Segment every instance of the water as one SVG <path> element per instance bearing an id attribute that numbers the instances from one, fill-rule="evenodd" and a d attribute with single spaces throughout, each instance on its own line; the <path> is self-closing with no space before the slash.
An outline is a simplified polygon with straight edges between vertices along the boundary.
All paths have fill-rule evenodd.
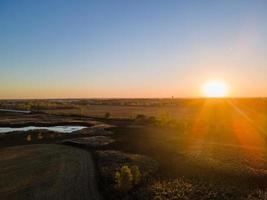
<path id="1" fill-rule="evenodd" d="M 28 126 L 26 127 L 16 128 L 4 127 L 0 127 L 0 133 L 7 133 L 17 131 L 22 131 L 39 130 L 44 129 L 46 130 L 53 131 L 61 133 L 70 133 L 76 131 L 82 130 L 83 129 L 88 127 L 84 126 L 60 126 L 44 127 Z"/>
<path id="2" fill-rule="evenodd" d="M 19 113 L 23 113 L 28 114 L 32 112 L 30 111 L 18 110 L 4 109 L 0 109 L 0 113 L 1 111 L 4 112 L 10 112 Z"/>

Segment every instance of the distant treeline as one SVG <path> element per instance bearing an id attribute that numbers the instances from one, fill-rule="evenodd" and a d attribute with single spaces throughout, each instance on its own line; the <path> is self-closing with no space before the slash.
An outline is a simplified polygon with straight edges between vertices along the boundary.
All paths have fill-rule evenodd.
<path id="1" fill-rule="evenodd" d="M 120 106 L 145 106 L 149 107 L 158 106 L 168 106 L 177 105 L 175 106 L 181 105 L 181 106 L 190 104 L 191 106 L 196 105 L 200 105 L 204 102 L 203 99 L 176 99 L 172 98 L 166 99 L 149 99 L 145 98 L 147 99 L 90 99 L 74 100 L 71 102 L 77 105 L 101 105 Z"/>
<path id="2" fill-rule="evenodd" d="M 207 100 L 203 98 L 193 99 L 182 99 L 171 98 L 167 99 L 69 99 L 63 100 L 65 99 L 43 100 L 0 100 L 0 108 L 8 109 L 31 110 L 43 110 L 66 109 L 71 109 L 76 108 L 81 106 L 94 105 L 124 106 L 131 106 L 154 107 L 175 106 L 188 107 L 186 106 L 195 107 L 199 107 L 204 105 Z M 267 109 L 267 98 L 231 98 L 227 99 L 213 99 L 214 102 L 219 101 L 231 101 L 236 104 L 242 107 L 250 107 L 257 110 L 261 111 Z"/>
<path id="3" fill-rule="evenodd" d="M 34 100 L 36 101 L 30 100 L 26 100 L 22 101 L 0 101 L 0 108 L 4 109 L 8 109 L 25 110 L 45 110 L 64 109 L 70 109 L 75 107 L 71 104 L 67 102 L 55 102 L 48 100 Z"/>

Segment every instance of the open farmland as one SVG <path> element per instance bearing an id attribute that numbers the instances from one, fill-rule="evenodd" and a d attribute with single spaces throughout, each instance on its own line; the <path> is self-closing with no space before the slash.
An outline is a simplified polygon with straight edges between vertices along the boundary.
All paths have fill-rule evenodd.
<path id="1" fill-rule="evenodd" d="M 72 199 L 83 199 L 95 184 L 84 185 L 84 179 L 80 178 L 72 182 L 69 173 L 87 177 L 91 177 L 81 166 L 84 158 L 80 154 L 84 155 L 87 165 L 95 168 L 95 174 L 99 190 L 95 190 L 94 195 L 98 196 L 98 191 L 106 199 L 147 199 L 151 200 L 188 199 L 193 200 L 224 199 L 257 200 L 266 199 L 267 195 L 267 125 L 266 99 L 206 99 L 188 100 L 170 99 L 161 101 L 146 100 L 145 105 L 138 100 L 131 100 L 131 105 L 121 105 L 123 100 L 99 102 L 83 101 L 60 101 L 67 107 L 63 109 L 40 109 L 31 113 L 14 113 L 2 112 L 0 119 L 0 126 L 20 127 L 24 125 L 40 125 L 44 126 L 65 125 L 83 125 L 88 127 L 74 133 L 59 134 L 51 131 L 37 130 L 4 134 L 0 136 L 1 170 L 4 173 L 1 194 L 10 199 L 26 198 L 43 199 L 48 197 L 38 191 L 43 187 L 46 194 L 54 197 L 50 199 L 61 199 L 66 188 L 73 186 L 67 181 L 83 186 L 67 190 Z M 127 192 L 119 190 L 115 174 L 123 168 L 137 167 L 141 177 L 138 183 L 128 185 Z M 58 194 L 54 194 L 52 189 L 46 185 L 59 184 Z M 77 191 L 82 194 L 72 197 Z M 26 101 L 22 103 L 30 105 L 31 101 Z M 27 135 L 31 135 L 31 141 L 27 140 Z M 79 167 L 74 169 L 67 168 L 73 166 Z M 62 177 L 52 175 L 59 173 Z M 21 170 L 29 167 L 29 171 Z M 110 116 L 105 115 L 110 112 Z M 9 174 L 12 178 L 8 179 Z"/>
<path id="2" fill-rule="evenodd" d="M 127 119 L 129 118 L 134 119 L 137 115 L 141 115 L 152 116 L 160 117 L 167 114 L 167 113 L 172 115 L 171 116 L 176 118 L 183 119 L 190 119 L 195 112 L 195 108 L 191 107 L 171 106 L 154 106 L 150 107 L 146 106 L 119 106 L 113 105 L 115 106 L 109 105 L 90 105 L 86 106 L 82 106 L 78 108 L 74 109 L 51 110 L 45 111 L 50 114 L 69 115 L 80 115 L 85 116 L 100 117 L 100 118 L 104 117 L 107 112 L 109 112 L 111 118 L 118 118 Z"/>
<path id="3" fill-rule="evenodd" d="M 27 0 L 0 0 L 0 200 L 267 200 L 267 0 L 99 0 Z"/>

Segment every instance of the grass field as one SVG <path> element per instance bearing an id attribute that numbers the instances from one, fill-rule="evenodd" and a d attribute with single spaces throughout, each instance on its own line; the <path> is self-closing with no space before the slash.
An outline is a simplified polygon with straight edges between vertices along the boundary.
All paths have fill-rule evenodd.
<path id="1" fill-rule="evenodd" d="M 163 126 L 146 126 L 134 128 L 122 127 L 116 127 L 111 131 L 115 132 L 114 136 L 116 143 L 112 144 L 112 148 L 122 150 L 127 152 L 143 154 L 147 155 L 158 161 L 160 169 L 150 182 L 144 187 L 131 196 L 134 199 L 242 199 L 267 199 L 267 193 L 267 155 L 266 132 L 266 114 L 265 110 L 257 110 L 256 106 L 252 107 L 248 107 L 235 103 L 233 105 L 228 102 L 223 100 L 217 101 L 212 100 L 200 107 L 192 120 L 192 125 L 186 128 L 182 128 Z"/>
<path id="2" fill-rule="evenodd" d="M 171 130 L 164 128 L 159 128 L 151 127 L 149 128 L 116 128 L 112 130 L 117 134 L 114 135 L 116 142 L 111 148 L 122 150 L 126 152 L 137 153 L 147 155 L 154 159 L 159 163 L 160 169 L 154 177 L 156 179 L 147 184 L 149 189 L 144 189 L 143 193 L 139 191 L 135 194 L 143 194 L 143 197 L 131 197 L 134 199 L 154 199 L 158 195 L 164 199 L 176 199 L 177 195 L 182 199 L 199 199 L 200 193 L 203 199 L 251 199 L 247 197 L 253 193 L 264 193 L 266 196 L 267 178 L 267 147 L 245 146 L 235 143 L 226 143 L 219 136 L 213 135 L 213 140 L 211 134 L 208 140 L 192 138 L 184 134 L 180 134 L 175 130 Z M 256 195 L 255 199 L 264 199 L 267 197 L 260 197 Z M 210 192 L 214 194 L 213 198 L 209 197 Z M 166 194 L 168 198 L 164 198 Z"/>
<path id="3" fill-rule="evenodd" d="M 33 145 L 12 147 L 1 149 L 0 154 L 1 161 L 0 164 L 0 199 L 8 199 L 12 200 L 19 199 L 56 199 L 60 200 L 63 199 L 76 200 L 100 199 L 98 192 L 97 194 L 94 168 L 91 156 L 89 152 L 68 146 L 48 144 L 43 144 L 41 145 Z"/>
<path id="4" fill-rule="evenodd" d="M 72 114 L 75 115 L 79 115 L 97 117 L 104 117 L 107 112 L 110 113 L 110 117 L 113 118 L 118 118 L 127 119 L 131 118 L 133 119 L 138 115 L 142 114 L 148 116 L 154 116 L 159 117 L 168 113 L 173 117 L 177 118 L 190 119 L 195 112 L 197 110 L 193 107 L 170 106 L 151 107 L 145 106 L 125 106 L 113 105 L 115 106 L 109 105 L 90 105 L 86 106 L 82 106 L 81 108 L 68 109 L 54 110 L 50 110 L 44 111 L 50 114 L 68 115 Z"/>

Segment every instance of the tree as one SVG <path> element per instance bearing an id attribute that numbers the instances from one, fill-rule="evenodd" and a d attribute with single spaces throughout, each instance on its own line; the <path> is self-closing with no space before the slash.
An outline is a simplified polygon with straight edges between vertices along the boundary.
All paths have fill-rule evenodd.
<path id="1" fill-rule="evenodd" d="M 43 139 L 43 137 L 42 133 L 38 133 L 38 137 L 36 138 L 40 139 L 38 140 Z"/>
<path id="2" fill-rule="evenodd" d="M 117 185 L 117 189 L 123 192 L 127 192 L 128 191 L 132 188 L 133 184 L 132 185 L 133 179 L 133 175 L 132 177 L 131 169 L 127 166 L 122 166 L 119 172 L 116 172 L 115 177 L 115 178 Z"/>
<path id="3" fill-rule="evenodd" d="M 81 117 L 86 115 L 86 109 L 82 106 L 80 106 L 79 110 L 80 108 L 80 115 Z"/>
<path id="4" fill-rule="evenodd" d="M 121 167 L 120 171 L 116 172 L 115 177 L 116 185 L 117 183 L 116 187 L 119 191 L 126 192 L 132 189 L 133 186 L 138 184 L 140 182 L 141 178 L 141 173 L 138 166 L 135 165 L 129 168 L 127 165 Z"/>
<path id="5" fill-rule="evenodd" d="M 154 116 L 151 116 L 147 118 L 147 122 L 150 124 L 156 124 L 157 120 Z"/>
<path id="6" fill-rule="evenodd" d="M 146 120 L 146 116 L 142 114 L 138 114 L 136 117 L 136 120 L 142 122 L 144 122 Z"/>
<path id="7" fill-rule="evenodd" d="M 110 118 L 110 115 L 112 115 L 108 112 L 105 113 L 105 117 L 106 119 Z"/>
<path id="8" fill-rule="evenodd" d="M 133 178 L 133 184 L 135 184 L 135 185 L 139 183 L 141 179 L 141 173 L 138 166 L 135 165 L 130 168 L 131 170 L 131 171 Z"/>

